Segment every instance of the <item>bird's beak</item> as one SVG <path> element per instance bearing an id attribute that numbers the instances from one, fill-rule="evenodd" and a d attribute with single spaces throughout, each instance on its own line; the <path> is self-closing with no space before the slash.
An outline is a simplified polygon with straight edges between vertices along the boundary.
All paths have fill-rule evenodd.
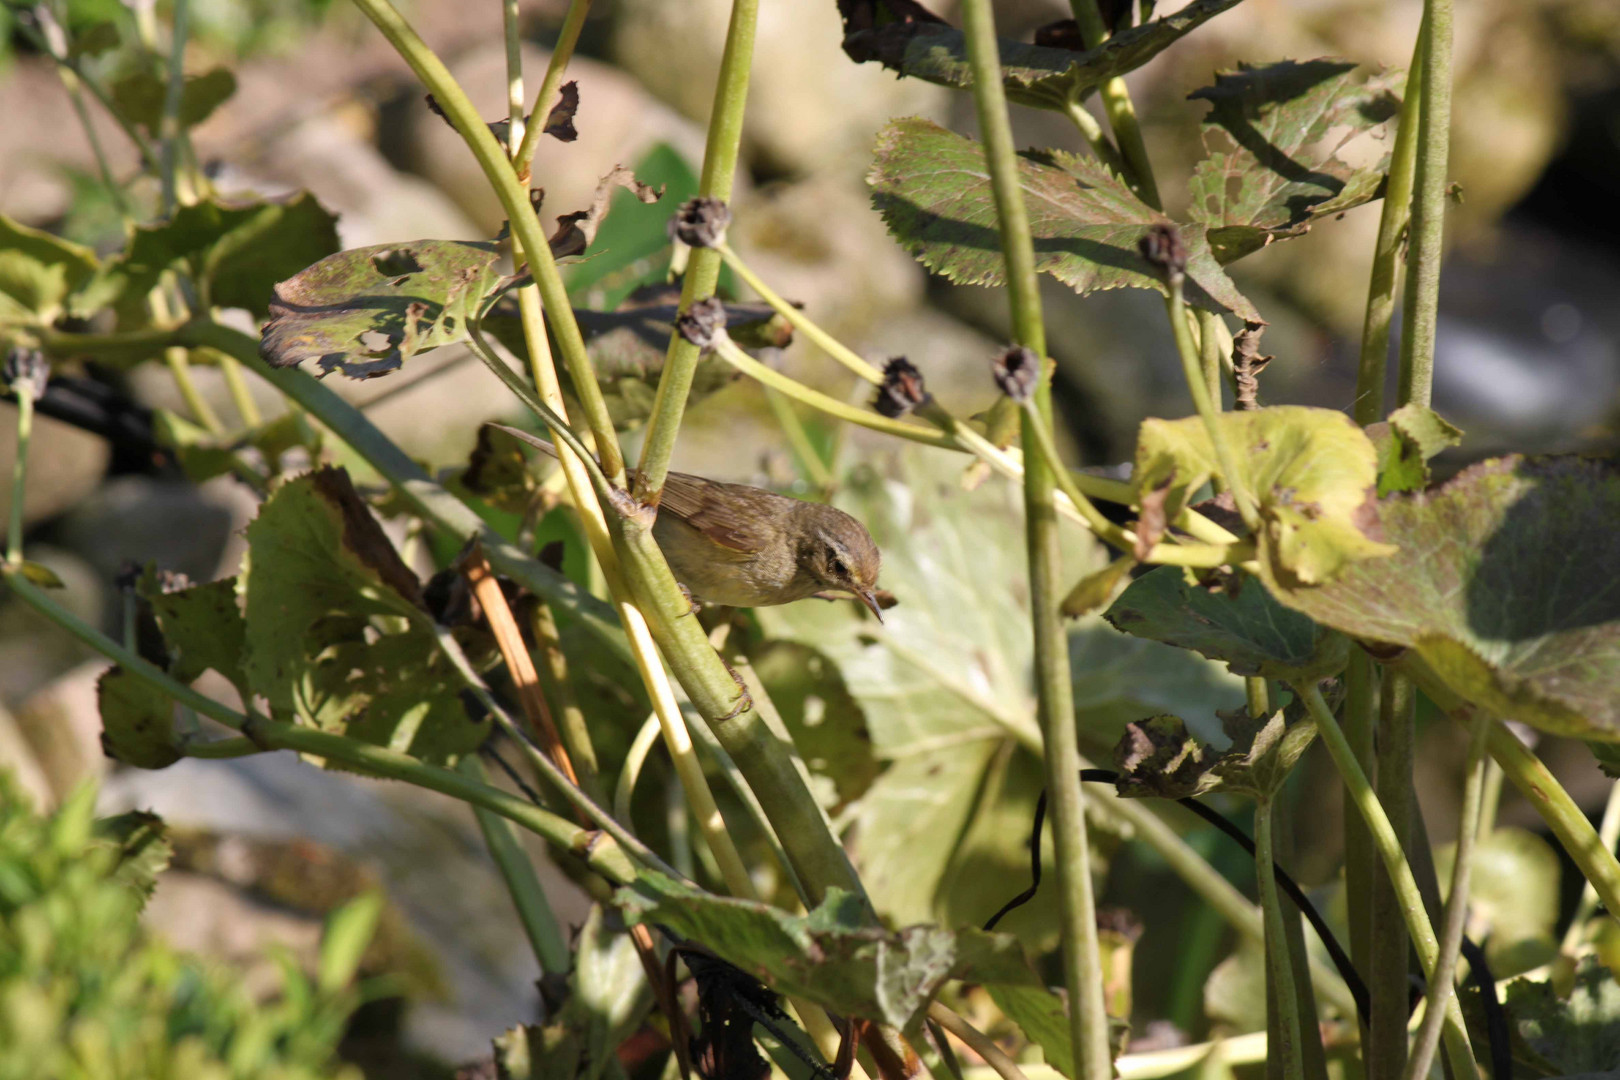
<path id="1" fill-rule="evenodd" d="M 864 590 L 857 593 L 861 600 L 875 616 L 881 624 L 884 621 L 881 608 L 878 602 L 875 592 L 871 590 Z"/>

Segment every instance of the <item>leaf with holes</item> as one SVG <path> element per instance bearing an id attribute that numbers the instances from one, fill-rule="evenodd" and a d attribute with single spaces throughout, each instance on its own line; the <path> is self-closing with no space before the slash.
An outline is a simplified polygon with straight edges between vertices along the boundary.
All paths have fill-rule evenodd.
<path id="1" fill-rule="evenodd" d="M 425 760 L 445 762 L 478 748 L 487 732 L 487 722 L 473 722 L 461 701 L 462 681 L 440 650 L 421 598 L 421 588 L 341 469 L 325 468 L 290 481 L 275 490 L 246 531 L 250 551 L 238 583 L 246 619 L 244 673 L 252 692 L 265 698 L 275 715 L 413 754 Z"/>
<path id="2" fill-rule="evenodd" d="M 1361 205 L 1375 197 L 1388 168 L 1389 149 L 1373 152 L 1369 163 L 1354 166 L 1339 155 L 1349 142 L 1382 130 L 1401 105 L 1393 89 L 1403 81 L 1400 75 L 1380 74 L 1358 81 L 1353 63 L 1322 59 L 1305 62 L 1288 61 L 1218 73 L 1214 85 L 1191 93 L 1190 99 L 1210 101 L 1212 108 L 1204 120 L 1204 137 L 1211 154 L 1197 165 L 1190 187 L 1192 219 L 1208 226 L 1210 244 L 1220 262 L 1229 263 L 1276 240 L 1304 234 L 1317 219 Z"/>
<path id="3" fill-rule="evenodd" d="M 468 323 L 503 276 L 498 269 L 499 249 L 493 242 L 424 241 L 347 250 L 320 260 L 276 285 L 259 351 L 272 366 L 289 367 L 315 358 L 323 376 L 335 371 L 356 379 L 376 377 L 398 369 L 415 354 L 466 340 Z"/>
<path id="4" fill-rule="evenodd" d="M 1317 624 L 1309 618 L 1280 604 L 1261 584 L 1245 576 L 1237 578 L 1231 590 L 1190 584 L 1182 568 L 1165 566 L 1153 570 L 1134 581 L 1103 615 L 1119 631 L 1196 651 L 1211 659 L 1224 661 L 1233 674 L 1291 680 L 1319 678 L 1337 674 L 1348 658 L 1348 639 Z"/>
<path id="5" fill-rule="evenodd" d="M 995 285 L 1004 282 L 1005 274 L 994 199 L 982 145 L 924 119 L 895 119 L 880 132 L 875 159 L 867 178 L 875 204 L 894 238 L 928 268 L 956 283 Z M 1095 159 L 1055 152 L 1019 156 L 1018 175 L 1029 215 L 1037 269 L 1051 274 L 1082 295 L 1098 290 L 1127 287 L 1166 291 L 1161 278 L 1138 251 L 1138 242 L 1154 227 L 1170 220 L 1144 203 Z M 1236 288 L 1215 259 L 1202 223 L 1179 226 L 1188 253 L 1186 295 L 1189 303 L 1214 311 L 1230 311 L 1247 321 L 1264 322 L 1254 307 Z"/>
<path id="6" fill-rule="evenodd" d="M 1016 104 L 1058 110 L 1083 99 L 1103 83 L 1141 67 L 1193 29 L 1237 4 L 1240 0 L 1194 0 L 1171 15 L 1120 31 L 1099 47 L 1081 52 L 1003 40 L 998 42 L 1002 79 L 1008 99 Z M 941 21 L 895 21 L 869 27 L 855 27 L 846 19 L 843 49 L 856 62 L 877 62 L 901 75 L 957 89 L 970 89 L 974 83 L 963 32 Z"/>
<path id="7" fill-rule="evenodd" d="M 933 994 L 949 979 L 963 979 L 987 985 L 1041 986 L 1016 937 L 968 929 L 955 931 L 924 924 L 891 931 L 868 923 L 860 898 L 834 888 L 811 913 L 798 917 L 763 903 L 719 897 L 652 872 L 643 872 L 631 886 L 618 890 L 614 900 L 631 922 L 661 925 L 703 946 L 781 994 L 804 998 L 842 1015 L 862 1017 L 905 1030 L 919 1021 Z"/>
<path id="8" fill-rule="evenodd" d="M 1271 579 L 1313 584 L 1329 580 L 1349 565 L 1391 554 L 1394 549 L 1374 536 L 1375 449 L 1362 430 L 1340 411 L 1296 406 L 1275 406 L 1252 411 L 1222 413 L 1217 417 L 1247 488 L 1256 500 L 1263 527 L 1258 543 L 1261 563 Z M 1219 472 L 1209 434 L 1200 416 L 1171 421 L 1150 418 L 1140 426 L 1134 471 L 1140 497 L 1167 490 L 1167 516 L 1173 519 L 1193 493 Z"/>
<path id="9" fill-rule="evenodd" d="M 239 606 L 235 577 L 166 591 L 156 571 L 149 565 L 136 584 L 136 593 L 149 604 L 171 652 L 169 674 L 183 683 L 192 683 L 206 670 L 215 670 L 245 693 L 248 684 L 241 668 L 247 628 Z"/>
<path id="10" fill-rule="evenodd" d="M 1620 741 L 1620 574 L 1620 465 L 1571 456 L 1534 459 L 1512 456 L 1477 464 L 1435 490 L 1390 496 L 1375 505 L 1383 537 L 1399 547 L 1394 556 L 1351 564 L 1336 580 L 1316 588 L 1267 581 L 1279 600 L 1321 623 L 1369 643 L 1411 650 L 1404 663 L 1442 699 L 1460 697 L 1488 712 L 1558 734 Z"/>
<path id="11" fill-rule="evenodd" d="M 1386 421 L 1369 425 L 1366 430 L 1378 452 L 1378 495 L 1382 497 L 1395 492 L 1421 490 L 1430 484 L 1429 460 L 1445 450 L 1460 443 L 1463 433 L 1432 410 L 1415 404 L 1408 404 L 1391 413 Z"/>

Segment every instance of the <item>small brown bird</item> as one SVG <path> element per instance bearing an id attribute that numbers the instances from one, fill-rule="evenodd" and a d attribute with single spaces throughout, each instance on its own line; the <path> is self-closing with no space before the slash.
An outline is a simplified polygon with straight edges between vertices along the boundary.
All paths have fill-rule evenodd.
<path id="1" fill-rule="evenodd" d="M 652 532 L 676 578 L 698 599 L 729 606 L 754 607 L 788 603 L 828 591 L 854 594 L 882 621 L 876 586 L 882 555 L 864 526 L 854 518 L 831 506 L 786 497 L 757 487 L 720 482 L 689 474 L 669 472 Z M 555 456 L 552 445 L 504 425 L 492 425 Z"/>

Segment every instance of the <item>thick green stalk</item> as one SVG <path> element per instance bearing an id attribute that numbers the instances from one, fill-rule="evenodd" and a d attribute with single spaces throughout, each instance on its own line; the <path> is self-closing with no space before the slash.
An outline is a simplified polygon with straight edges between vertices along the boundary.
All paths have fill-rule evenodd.
<path id="1" fill-rule="evenodd" d="M 1273 841 L 1273 807 L 1270 798 L 1258 801 L 1255 814 L 1255 862 L 1264 926 L 1268 998 L 1275 1003 L 1278 1044 L 1271 1046 L 1270 1063 L 1280 1066 L 1279 1073 L 1285 1080 L 1304 1080 L 1302 1025 L 1284 911 L 1275 876 Z"/>
<path id="2" fill-rule="evenodd" d="M 507 82 L 508 114 L 507 147 L 515 164 L 519 148 L 525 139 L 524 88 L 522 68 L 522 45 L 519 21 L 519 0 L 501 0 Z M 526 178 L 520 173 L 518 179 L 521 186 L 528 187 Z M 543 124 L 544 118 L 540 117 L 538 123 Z"/>
<path id="3" fill-rule="evenodd" d="M 1488 748 L 1508 778 L 1543 818 L 1612 916 L 1620 910 L 1620 864 L 1611 848 L 1606 845 L 1585 814 L 1541 761 L 1502 724 L 1493 724 Z"/>
<path id="4" fill-rule="evenodd" d="M 1439 946 L 1401 842 L 1338 723 L 1315 684 L 1295 685 L 1295 690 L 1305 704 L 1339 772 L 1352 803 L 1363 818 L 1394 885 L 1406 924 L 1426 974 L 1432 979 L 1438 961 Z M 1445 1036 L 1448 1060 L 1459 1077 L 1470 1078 L 1478 1075 L 1460 1008 L 1454 996 L 1446 1002 Z"/>
<path id="5" fill-rule="evenodd" d="M 1465 779 L 1452 877 L 1443 915 L 1439 958 L 1427 986 L 1426 1011 L 1414 1043 L 1404 1076 L 1405 1080 L 1421 1080 L 1428 1076 L 1439 1042 L 1445 1005 L 1454 998 L 1453 980 L 1466 924 L 1473 853 L 1479 829 L 1486 745 L 1490 730 L 1496 723 L 1491 717 L 1479 715 L 1472 718 L 1470 744 L 1465 766 Z"/>
<path id="6" fill-rule="evenodd" d="M 192 323 L 183 328 L 180 339 L 186 344 L 211 347 L 228 353 L 303 408 L 369 464 L 403 496 L 420 518 L 464 542 L 478 536 L 492 567 L 538 595 L 569 610 L 613 652 L 626 661 L 631 659 L 629 648 L 612 608 L 494 533 L 470 508 L 431 480 L 423 469 L 364 416 L 325 384 L 295 370 L 271 368 L 258 354 L 257 341 L 239 331 L 213 323 Z"/>
<path id="7" fill-rule="evenodd" d="M 1126 179 L 1145 202 L 1156 209 L 1162 209 L 1162 203 L 1131 98 L 1123 77 L 1116 76 L 1103 83 L 1098 92 L 1127 167 Z M 1087 49 L 1095 49 L 1107 40 L 1110 34 L 1100 15 L 1096 0 L 1071 0 L 1070 6 Z"/>
<path id="8" fill-rule="evenodd" d="M 1391 324 L 1400 283 L 1407 226 L 1409 222 L 1418 140 L 1418 121 L 1423 97 L 1421 67 L 1427 33 L 1426 24 L 1420 29 L 1408 75 L 1386 183 L 1365 312 L 1352 416 L 1363 426 L 1382 420 Z"/>
<path id="9" fill-rule="evenodd" d="M 1443 230 L 1451 120 L 1452 64 L 1452 0 L 1425 0 L 1426 31 L 1422 36 L 1422 96 L 1411 220 L 1409 271 L 1405 291 L 1398 395 L 1400 403 L 1428 406 L 1431 400 L 1440 275 L 1443 250 Z"/>
<path id="10" fill-rule="evenodd" d="M 27 467 L 34 410 L 34 396 L 32 382 L 25 378 L 17 381 L 13 388 L 16 396 L 17 418 L 15 453 L 8 527 L 6 562 L 11 567 L 19 566 L 23 560 L 23 531 Z"/>
<path id="11" fill-rule="evenodd" d="M 569 970 L 571 954 L 535 872 L 535 867 L 505 819 L 489 810 L 475 806 L 473 811 L 490 854 L 500 873 L 543 973 L 563 973 Z M 487 778 L 477 757 L 470 755 L 463 758 L 457 768 L 472 780 L 487 784 Z"/>
<path id="12" fill-rule="evenodd" d="M 539 90 L 535 98 L 531 124 L 523 131 L 520 144 L 513 158 L 518 176 L 524 183 L 528 183 L 531 163 L 547 120 L 553 99 L 559 88 L 568 63 L 573 54 L 590 7 L 591 0 L 571 0 Z"/>
<path id="13" fill-rule="evenodd" d="M 1342 818 L 1345 853 L 1345 890 L 1350 952 L 1355 969 L 1365 974 L 1371 972 L 1372 932 L 1371 898 L 1378 879 L 1378 862 L 1367 828 L 1358 815 L 1346 813 Z M 1371 657 L 1358 647 L 1352 649 L 1345 675 L 1346 695 L 1342 718 L 1345 735 L 1363 771 L 1370 776 L 1376 776 L 1375 734 L 1378 710 L 1378 669 Z"/>
<path id="14" fill-rule="evenodd" d="M 1200 356 L 1207 392 L 1216 411 L 1223 410 L 1222 391 L 1222 361 L 1220 345 L 1220 336 L 1215 325 L 1220 317 L 1213 312 L 1200 308 L 1194 312 L 1200 331 L 1199 340 Z"/>
<path id="15" fill-rule="evenodd" d="M 731 19 L 716 84 L 699 187 L 700 195 L 730 203 L 739 154 L 760 0 L 733 0 Z M 672 334 L 642 449 L 635 493 L 643 502 L 655 504 L 664 484 L 699 357 L 700 349 L 677 332 Z M 719 251 L 706 248 L 692 251 L 683 280 L 680 310 L 688 310 L 692 304 L 715 295 L 722 261 Z"/>
<path id="16" fill-rule="evenodd" d="M 1015 340 L 1038 356 L 1043 369 L 1022 426 L 1026 523 L 1039 721 L 1046 750 L 1047 788 L 1057 855 L 1062 932 L 1061 950 L 1070 1005 L 1069 1018 L 1078 1080 L 1109 1080 L 1113 1073 L 1091 871 L 1067 641 L 1058 606 L 1064 594 L 1053 473 L 1042 456 L 1037 425 L 1051 425 L 1050 385 L 1044 371 L 1046 342 L 1030 227 L 1018 179 L 1016 156 L 1000 69 L 998 48 L 990 0 L 965 0 L 962 6 L 963 27 L 973 76 L 973 94 L 997 211 Z"/>
<path id="17" fill-rule="evenodd" d="M 183 129 L 179 115 L 184 93 L 184 53 L 189 30 L 190 0 L 174 0 L 171 31 L 172 37 L 167 86 L 160 123 L 161 144 L 161 213 L 166 217 L 173 213 L 177 204 L 177 177 Z"/>
<path id="18" fill-rule="evenodd" d="M 1409 980 L 1411 944 L 1402 903 L 1382 862 L 1377 863 L 1369 896 L 1372 949 L 1368 972 L 1371 999 L 1370 1044 L 1367 1055 L 1371 1080 L 1397 1080 L 1404 1071 L 1409 1046 L 1407 991 Z M 1415 700 L 1413 682 L 1396 671 L 1385 671 L 1379 691 L 1376 745 L 1376 794 L 1404 850 L 1411 850 L 1411 808 L 1415 729 Z"/>
<path id="19" fill-rule="evenodd" d="M 531 631 L 545 661 L 540 667 L 543 689 L 549 691 L 560 734 L 576 771 L 581 788 L 594 802 L 603 803 L 605 794 L 601 785 L 600 768 L 588 725 L 574 693 L 566 655 L 562 649 L 559 629 L 549 604 L 536 602 L 531 619 Z"/>
<path id="20" fill-rule="evenodd" d="M 617 436 L 567 296 L 567 292 L 536 215 L 532 211 L 525 185 L 521 184 L 506 153 L 437 55 L 426 45 L 389 0 L 354 0 L 355 5 L 373 22 L 432 93 L 473 154 L 508 215 L 511 231 L 529 264 L 561 354 L 571 376 L 604 473 L 615 485 L 624 483 L 624 465 Z"/>
<path id="21" fill-rule="evenodd" d="M 400 752 L 331 733 L 239 713 L 181 683 L 57 604 L 46 592 L 18 573 L 6 574 L 6 584 L 20 600 L 139 679 L 171 696 L 179 704 L 241 732 L 264 750 L 290 750 L 338 761 L 385 778 L 401 780 L 493 811 L 580 858 L 610 881 L 626 885 L 636 877 L 636 864 L 610 836 L 572 824 L 525 801 L 448 769 L 428 764 Z"/>
<path id="22" fill-rule="evenodd" d="M 1584 885 L 1561 945 L 1561 952 L 1572 956 L 1581 943 L 1586 924 L 1597 908 L 1598 893 L 1589 880 Z M 1612 852 L 1620 841 L 1620 781 L 1611 784 L 1599 830 L 1600 839 L 1605 849 Z M 1486 809 L 1482 806 L 1480 827 L 1483 834 L 1488 836 L 1494 822 L 1494 807 L 1489 808 L 1489 817 L 1486 816 Z M 1496 766 L 1494 774 L 1498 779 L 1502 776 L 1500 768 Z M 1490 774 L 1487 774 L 1487 792 Z"/>

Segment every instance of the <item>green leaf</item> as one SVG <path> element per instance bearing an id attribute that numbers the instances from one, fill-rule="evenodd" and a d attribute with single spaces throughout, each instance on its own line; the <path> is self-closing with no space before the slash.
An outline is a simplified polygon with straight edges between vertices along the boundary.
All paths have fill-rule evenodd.
<path id="1" fill-rule="evenodd" d="M 1119 631 L 1196 651 L 1213 660 L 1225 661 L 1233 675 L 1295 680 L 1327 677 L 1342 669 L 1348 657 L 1348 640 L 1281 604 L 1261 585 L 1246 576 L 1238 576 L 1229 588 L 1208 588 L 1188 582 L 1185 571 L 1169 566 L 1154 569 L 1133 582 L 1102 616 Z"/>
<path id="2" fill-rule="evenodd" d="M 812 775 L 826 780 L 834 795 L 827 808 L 832 814 L 866 793 L 880 771 L 863 710 L 849 691 L 836 664 L 809 646 L 786 641 L 767 642 L 750 656 L 750 662 L 764 686 Z"/>
<path id="3" fill-rule="evenodd" d="M 41 563 L 25 560 L 16 566 L 16 571 L 29 581 L 43 588 L 65 588 L 64 583 L 56 572 L 48 566 Z"/>
<path id="4" fill-rule="evenodd" d="M 1279 710 L 1269 715 L 1251 719 L 1245 708 L 1222 714 L 1229 748 L 1218 752 L 1191 736 L 1179 717 L 1163 716 L 1129 726 L 1114 755 L 1120 775 L 1119 792 L 1126 796 L 1151 796 L 1180 799 L 1220 789 L 1264 801 L 1273 796 L 1316 735 L 1316 725 L 1299 709 Z"/>
<path id="5" fill-rule="evenodd" d="M 922 118 L 892 120 L 879 134 L 875 159 L 867 179 L 874 192 L 873 201 L 895 239 L 930 269 L 956 283 L 994 285 L 1004 282 L 1004 264 L 988 170 L 981 145 Z M 1082 295 L 1098 290 L 1126 287 L 1166 291 L 1161 277 L 1138 252 L 1138 243 L 1152 227 L 1170 220 L 1148 206 L 1095 159 L 1054 152 L 1019 156 L 1019 177 L 1030 219 L 1037 269 L 1051 274 Z M 1247 321 L 1264 321 L 1217 264 L 1202 223 L 1178 226 L 1188 253 L 1186 293 L 1189 304 L 1215 311 L 1230 311 Z"/>
<path id="6" fill-rule="evenodd" d="M 218 307 L 243 308 L 262 318 L 271 307 L 273 285 L 337 249 L 336 218 L 305 191 L 284 199 L 232 204 L 212 197 L 178 209 L 168 221 L 136 226 L 126 253 L 108 269 L 122 276 L 126 295 L 142 296 L 156 284 L 163 270 L 184 262 L 207 291 L 208 301 Z"/>
<path id="7" fill-rule="evenodd" d="M 1041 985 L 1016 938 L 1010 935 L 918 925 L 891 932 L 866 922 L 860 898 L 834 888 L 810 914 L 797 917 L 763 903 L 719 897 L 650 872 L 639 875 L 634 885 L 617 891 L 615 901 L 633 922 L 659 924 L 699 943 L 780 993 L 810 1000 L 842 1015 L 863 1017 L 906 1030 L 919 1020 L 933 994 L 949 979 L 964 979 L 983 984 Z"/>
<path id="8" fill-rule="evenodd" d="M 133 811 L 98 820 L 95 825 L 95 835 L 115 847 L 118 853 L 116 868 L 111 876 L 132 888 L 145 900 L 150 898 L 159 874 L 168 868 L 173 855 L 173 847 L 162 819 L 155 814 L 143 811 Z"/>
<path id="9" fill-rule="evenodd" d="M 99 263 L 91 249 L 62 239 L 42 230 L 31 228 L 0 214 L 0 323 L 51 324 L 62 314 L 68 297 L 97 271 Z"/>
<path id="10" fill-rule="evenodd" d="M 1047 1064 L 1065 1077 L 1075 1077 L 1073 1046 L 1070 1034 L 1068 1010 L 1065 999 L 1045 987 L 1021 986 L 990 986 L 987 991 L 995 1004 L 1009 1019 L 1013 1020 L 1028 1039 L 1040 1047 Z"/>
<path id="11" fill-rule="evenodd" d="M 611 916 L 614 927 L 608 926 L 608 914 L 602 906 L 593 904 L 579 932 L 574 969 L 570 974 L 572 990 L 564 1011 L 580 1018 L 586 1067 L 583 1080 L 596 1080 L 614 1057 L 620 1044 L 633 1033 L 652 1003 L 652 993 L 634 943 L 615 915 Z"/>
<path id="12" fill-rule="evenodd" d="M 336 370 L 355 379 L 375 377 L 396 370 L 417 353 L 467 340 L 467 325 L 502 278 L 496 243 L 426 240 L 345 250 L 307 266 L 275 286 L 260 352 L 273 367 L 289 367 L 309 359 L 318 359 L 321 376 Z"/>
<path id="13" fill-rule="evenodd" d="M 487 722 L 472 723 L 460 699 L 463 682 L 442 654 L 422 602 L 419 581 L 397 554 L 342 469 L 324 468 L 281 485 L 246 530 L 250 553 L 239 583 L 247 622 L 244 670 L 251 691 L 265 697 L 274 713 L 412 754 L 427 761 L 447 762 L 478 747 L 487 733 Z"/>
<path id="14" fill-rule="evenodd" d="M 1546 839 L 1519 828 L 1499 828 L 1478 840 L 1473 853 L 1469 899 L 1470 933 L 1483 940 L 1493 974 L 1504 980 L 1552 961 L 1558 953 L 1558 943 L 1555 935 L 1560 911 L 1562 870 L 1558 854 Z M 1455 858 L 1455 844 L 1448 844 L 1435 850 L 1436 871 L 1441 883 L 1449 883 Z"/>
<path id="15" fill-rule="evenodd" d="M 1123 30 L 1096 49 L 1080 52 L 1003 40 L 998 43 L 1003 82 L 1009 101 L 1026 106 L 1062 110 L 1072 101 L 1080 101 L 1105 81 L 1137 69 L 1199 25 L 1235 5 L 1239 0 L 1194 0 L 1173 15 Z M 875 61 L 897 73 L 957 89 L 971 89 L 973 79 L 962 32 L 942 22 L 917 21 L 891 22 L 877 27 L 852 29 L 847 22 L 843 49 L 856 62 Z"/>
<path id="16" fill-rule="evenodd" d="M 1429 460 L 1461 442 L 1463 432 L 1426 407 L 1409 403 L 1392 413 L 1386 421 L 1367 426 L 1366 431 L 1376 448 L 1378 463 L 1378 495 L 1382 497 L 1395 492 L 1421 490 L 1430 484 Z"/>
<path id="17" fill-rule="evenodd" d="M 1577 972 L 1571 992 L 1563 1001 L 1551 982 L 1531 982 L 1521 979 L 1508 984 L 1504 1000 L 1518 1039 L 1552 1068 L 1554 1075 L 1573 1077 L 1611 1076 L 1620 1066 L 1620 984 L 1607 968 L 1589 957 Z"/>
<path id="18" fill-rule="evenodd" d="M 306 448 L 312 459 L 318 459 L 323 436 L 301 411 L 290 411 L 244 432 L 217 435 L 177 414 L 162 408 L 153 413 L 154 435 L 158 443 L 174 453 L 189 479 L 196 483 L 238 471 L 243 463 L 242 451 L 255 448 L 273 474 L 280 471 L 280 456 L 293 448 Z"/>
<path id="19" fill-rule="evenodd" d="M 867 525 L 884 555 L 880 583 L 899 600 L 880 627 L 852 603 L 813 600 L 755 610 L 769 638 L 794 643 L 833 664 L 871 739 L 864 756 L 870 770 L 889 762 L 858 804 L 853 855 L 873 903 L 884 916 L 898 922 L 939 918 L 951 925 L 987 918 L 1009 895 L 990 872 L 1027 874 L 1027 855 L 1005 846 L 1007 829 L 1026 836 L 1041 781 L 1032 750 L 1040 744 L 1029 677 L 1032 661 L 1021 501 L 1014 487 L 989 483 L 969 493 L 961 490 L 959 469 L 922 455 L 901 455 L 884 476 L 865 468 L 845 478 L 835 502 Z M 1087 750 L 1106 754 L 1127 722 L 1168 711 L 1213 719 L 1215 708 L 1242 704 L 1242 684 L 1216 665 L 1181 649 L 1122 636 L 1090 616 L 1071 627 L 1070 648 L 1077 721 Z M 1065 535 L 1064 566 L 1081 573 L 1106 557 L 1095 542 L 1069 530 Z M 980 847 L 987 822 L 1000 832 L 998 853 Z M 1038 941 L 1044 922 L 1033 914 L 1021 928 Z M 859 742 L 843 743 L 850 760 L 863 760 Z"/>
<path id="20" fill-rule="evenodd" d="M 1620 740 L 1620 606 L 1620 578 L 1609 570 L 1620 565 L 1620 470 L 1612 463 L 1566 456 L 1531 460 L 1515 456 L 1483 462 L 1432 491 L 1393 495 L 1376 504 L 1383 537 L 1400 548 L 1392 557 L 1351 564 L 1338 579 L 1314 589 L 1268 583 L 1281 601 L 1326 625 L 1369 643 L 1411 650 L 1403 663 L 1441 699 L 1458 696 L 1488 712 L 1559 734 Z"/>
<path id="21" fill-rule="evenodd" d="M 1382 74 L 1357 82 L 1354 64 L 1324 59 L 1305 62 L 1287 61 L 1217 73 L 1215 84 L 1188 95 L 1212 103 L 1204 122 L 1205 143 L 1212 153 L 1197 165 L 1190 186 L 1189 216 L 1209 227 L 1209 242 L 1221 263 L 1229 263 L 1272 242 L 1303 234 L 1318 219 L 1350 209 L 1374 198 L 1388 169 L 1388 149 L 1372 164 L 1357 168 L 1337 156 L 1349 141 L 1379 129 L 1399 111 L 1400 102 L 1392 88 L 1402 80 L 1399 75 Z"/>
<path id="22" fill-rule="evenodd" d="M 101 741 L 104 752 L 114 759 L 139 768 L 160 769 L 179 761 L 182 755 L 175 749 L 173 725 L 174 700 L 119 666 L 102 674 L 97 683 L 99 710 L 103 727 Z"/>
<path id="23" fill-rule="evenodd" d="M 380 891 L 371 890 L 349 901 L 331 912 L 326 918 L 321 941 L 317 971 L 317 987 L 322 993 L 332 994 L 348 986 L 355 979 L 362 959 L 374 936 L 384 905 L 384 897 Z"/>
<path id="24" fill-rule="evenodd" d="M 152 70 L 143 69 L 134 71 L 114 81 L 110 88 L 113 102 L 127 121 L 145 127 L 152 136 L 158 134 L 168 90 L 167 80 Z M 203 122 L 217 107 L 234 94 L 237 84 L 234 76 L 227 68 L 215 67 L 206 73 L 185 76 L 178 118 L 182 127 L 191 128 Z"/>
<path id="25" fill-rule="evenodd" d="M 246 641 L 246 623 L 240 610 L 236 577 L 165 591 L 154 568 L 147 567 L 136 586 L 137 595 L 148 602 L 171 651 L 169 674 L 182 683 L 191 683 L 207 670 L 217 671 L 241 691 L 248 689 L 242 664 Z"/>
<path id="26" fill-rule="evenodd" d="M 1340 411 L 1298 406 L 1275 406 L 1257 410 L 1221 413 L 1218 418 L 1247 488 L 1256 499 L 1264 527 L 1258 541 L 1261 564 L 1270 579 L 1312 584 L 1330 580 L 1348 567 L 1391 554 L 1395 550 L 1367 532 L 1374 522 L 1375 449 L 1362 430 Z M 1139 496 L 1151 496 L 1168 487 L 1167 515 L 1173 519 L 1191 496 L 1219 471 L 1214 451 L 1202 419 L 1196 416 L 1174 421 L 1148 419 L 1140 426 L 1135 463 L 1135 480 Z"/>

